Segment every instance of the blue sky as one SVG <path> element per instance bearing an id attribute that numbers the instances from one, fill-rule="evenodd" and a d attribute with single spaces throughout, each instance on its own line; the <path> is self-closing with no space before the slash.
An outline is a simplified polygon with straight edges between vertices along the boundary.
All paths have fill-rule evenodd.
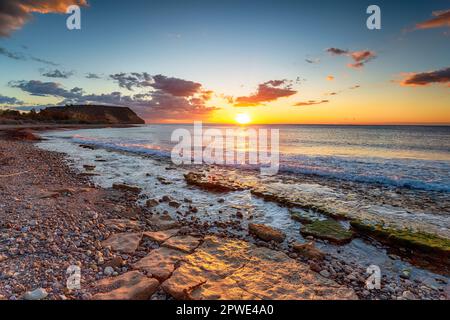
<path id="1" fill-rule="evenodd" d="M 21 99 L 27 105 L 61 102 L 61 97 L 49 95 L 38 97 L 9 84 L 15 81 L 28 81 L 55 82 L 69 90 L 75 87 L 82 88 L 86 94 L 99 94 L 117 91 L 125 95 L 149 92 L 147 87 L 136 88 L 132 91 L 120 86 L 108 76 L 117 73 L 143 72 L 201 83 L 203 90 L 212 90 L 216 94 L 236 97 L 253 95 L 259 84 L 276 79 L 288 79 L 293 81 L 290 85 L 299 93 L 297 100 L 312 100 L 323 99 L 326 92 L 336 92 L 355 85 L 373 89 L 365 95 L 359 94 L 361 102 L 379 94 L 376 88 L 384 88 L 400 99 L 405 89 L 391 82 L 404 73 L 417 73 L 441 70 L 449 67 L 450 41 L 448 26 L 414 31 L 415 24 L 432 19 L 432 12 L 450 9 L 449 1 L 222 1 L 121 1 L 91 0 L 88 7 L 81 8 L 82 30 L 68 31 L 65 25 L 67 15 L 56 12 L 43 14 L 31 12 L 34 18 L 8 36 L 0 38 L 0 47 L 10 52 L 25 55 L 27 60 L 16 60 L 0 54 L 0 95 Z M 366 7 L 371 4 L 380 5 L 382 15 L 382 30 L 368 30 L 366 26 Z M 363 50 L 372 51 L 376 57 L 359 70 L 353 70 L 346 65 L 352 62 L 349 54 Z M 434 97 L 448 96 L 448 86 L 432 83 L 419 94 L 425 102 Z M 55 69 L 74 73 L 70 77 L 55 79 L 42 75 Z M 334 56 L 325 51 L 331 47 L 349 50 L 348 55 Z M 449 102 L 447 97 L 438 102 L 438 114 L 445 112 L 444 105 Z M 57 66 L 49 65 L 30 59 L 30 56 L 55 62 Z M 87 72 L 101 75 L 102 79 L 86 79 Z M 333 75 L 337 81 L 322 81 L 329 75 Z M 263 101 L 265 106 L 271 106 L 272 101 Z M 305 59 L 321 62 L 308 64 Z"/>

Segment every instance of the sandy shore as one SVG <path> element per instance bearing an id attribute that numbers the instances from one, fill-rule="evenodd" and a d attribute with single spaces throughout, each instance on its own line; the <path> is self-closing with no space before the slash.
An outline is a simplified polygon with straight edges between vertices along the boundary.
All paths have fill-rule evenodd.
<path id="1" fill-rule="evenodd" d="M 394 282 L 384 278 L 381 290 L 368 290 L 364 287 L 367 276 L 364 270 L 321 252 L 311 246 L 292 245 L 288 250 L 278 247 L 278 238 L 283 237 L 274 230 L 255 225 L 252 232 L 258 240 L 251 242 L 211 234 L 208 226 L 196 224 L 194 219 L 177 220 L 163 212 L 155 212 L 150 202 L 145 209 L 136 205 L 140 190 L 127 186 L 105 189 L 98 188 L 89 181 L 89 171 L 79 173 L 71 170 L 63 155 L 38 149 L 32 142 L 13 140 L 0 136 L 0 195 L 2 199 L 0 206 L 0 298 L 13 300 L 25 298 L 32 299 L 244 299 L 447 299 L 447 292 L 405 279 Z M 79 266 L 81 270 L 80 289 L 67 289 L 67 269 L 71 266 Z M 164 201 L 175 207 L 179 205 L 168 196 L 161 194 L 161 198 L 152 201 Z M 194 216 L 194 208 L 182 215 Z"/>

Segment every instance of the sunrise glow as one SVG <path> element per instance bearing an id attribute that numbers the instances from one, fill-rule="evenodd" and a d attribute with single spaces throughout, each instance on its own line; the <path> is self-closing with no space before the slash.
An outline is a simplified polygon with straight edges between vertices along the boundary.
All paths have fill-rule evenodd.
<path id="1" fill-rule="evenodd" d="M 235 120 L 238 124 L 249 124 L 251 121 L 251 119 L 249 115 L 245 113 L 241 113 L 236 115 Z"/>

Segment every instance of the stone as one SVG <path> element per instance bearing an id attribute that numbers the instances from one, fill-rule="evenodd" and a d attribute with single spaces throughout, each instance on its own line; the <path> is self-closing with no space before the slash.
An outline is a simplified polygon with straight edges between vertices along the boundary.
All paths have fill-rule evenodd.
<path id="1" fill-rule="evenodd" d="M 147 300 L 155 293 L 159 286 L 158 280 L 147 277 L 138 271 L 130 271 L 119 276 L 110 278 L 103 279 L 96 283 L 96 287 L 100 292 L 92 297 L 93 300 Z"/>
<path id="2" fill-rule="evenodd" d="M 319 220 L 319 217 L 316 215 L 307 211 L 295 208 L 290 208 L 289 211 L 292 219 L 299 222 L 304 224 L 308 224 Z"/>
<path id="3" fill-rule="evenodd" d="M 158 230 L 167 230 L 177 228 L 181 227 L 180 226 L 179 222 L 170 217 L 170 215 L 166 214 L 162 214 L 164 215 L 155 215 L 151 216 L 148 220 L 148 222 L 150 225 Z"/>
<path id="4" fill-rule="evenodd" d="M 327 240 L 334 243 L 339 244 L 343 244 L 347 243 L 351 241 L 353 237 L 353 232 L 344 228 L 339 222 L 329 219 L 328 220 L 316 221 L 309 224 L 305 225 L 300 229 L 300 233 L 305 236 L 312 236 L 319 239 Z"/>
<path id="5" fill-rule="evenodd" d="M 114 183 L 112 187 L 113 187 L 113 189 L 129 192 L 133 193 L 137 193 L 137 194 L 141 193 L 142 189 L 140 187 L 136 186 L 129 185 L 125 184 L 118 183 Z"/>
<path id="6" fill-rule="evenodd" d="M 125 219 L 106 219 L 104 223 L 106 226 L 119 231 L 124 231 L 128 229 L 131 229 L 137 231 L 142 229 L 143 227 L 142 223 L 138 222 L 140 221 Z"/>
<path id="7" fill-rule="evenodd" d="M 408 300 L 417 300 L 416 296 L 410 291 L 407 290 L 402 293 L 402 297 Z"/>
<path id="8" fill-rule="evenodd" d="M 179 229 L 168 229 L 170 230 L 154 231 L 148 231 L 143 233 L 143 236 L 148 238 L 155 242 L 162 243 L 164 242 L 175 235 L 179 232 Z"/>
<path id="9" fill-rule="evenodd" d="M 355 292 L 350 288 L 340 285 L 332 280 L 323 278 L 309 269 L 308 265 L 288 257 L 285 253 L 262 247 L 258 247 L 248 242 L 236 239 L 229 239 L 212 236 L 207 236 L 202 244 L 191 254 L 186 256 L 183 262 L 161 286 L 166 293 L 177 299 L 251 299 L 284 300 L 319 299 L 357 299 Z"/>
<path id="10" fill-rule="evenodd" d="M 113 274 L 114 273 L 114 269 L 110 266 L 106 266 L 108 267 L 105 267 L 103 273 L 107 276 L 109 276 Z"/>
<path id="11" fill-rule="evenodd" d="M 26 292 L 23 297 L 24 300 L 40 300 L 45 298 L 49 295 L 48 294 L 46 290 L 42 288 L 37 288 L 39 289 L 34 289 L 36 290 Z"/>
<path id="12" fill-rule="evenodd" d="M 330 272 L 326 270 L 321 270 L 320 273 L 320 275 L 326 278 L 330 277 Z"/>
<path id="13" fill-rule="evenodd" d="M 104 264 L 105 267 L 108 267 L 117 268 L 122 266 L 124 261 L 121 256 L 118 256 L 111 259 Z"/>
<path id="14" fill-rule="evenodd" d="M 308 258 L 313 259 L 319 260 L 323 260 L 325 256 L 325 253 L 316 248 L 313 242 L 309 242 L 304 244 L 298 243 L 294 243 L 293 246 L 293 250 L 299 254 Z"/>
<path id="15" fill-rule="evenodd" d="M 88 171 L 92 171 L 97 167 L 94 165 L 83 165 L 83 168 Z"/>
<path id="16" fill-rule="evenodd" d="M 182 205 L 178 202 L 173 200 L 171 201 L 169 201 L 168 205 L 175 208 L 178 208 Z"/>
<path id="17" fill-rule="evenodd" d="M 132 266 L 134 269 L 138 269 L 146 272 L 152 276 L 162 282 L 163 281 L 170 277 L 175 268 L 175 265 L 180 261 L 182 261 L 186 253 L 177 250 L 163 247 L 156 249 L 152 250 L 148 255 L 140 260 Z"/>
<path id="18" fill-rule="evenodd" d="M 266 241 L 272 241 L 279 242 L 279 243 L 283 242 L 286 237 L 286 235 L 282 232 L 276 229 L 266 225 L 250 223 L 248 226 L 249 230 L 250 233 L 253 234 L 260 239 Z"/>
<path id="19" fill-rule="evenodd" d="M 6 261 L 7 260 L 7 256 L 6 256 L 2 254 L 0 254 L 0 262 Z"/>
<path id="20" fill-rule="evenodd" d="M 189 235 L 184 235 L 186 236 L 175 236 L 170 238 L 161 245 L 163 246 L 182 251 L 188 253 L 192 252 L 195 248 L 197 248 L 200 243 L 200 239 Z"/>
<path id="21" fill-rule="evenodd" d="M 102 242 L 102 247 L 106 247 L 110 246 L 112 250 L 127 253 L 134 253 L 139 245 L 142 237 L 142 233 L 120 233 L 111 235 L 107 240 Z"/>
<path id="22" fill-rule="evenodd" d="M 156 206 L 159 205 L 159 201 L 155 199 L 150 199 L 146 201 L 146 207 L 151 208 Z"/>

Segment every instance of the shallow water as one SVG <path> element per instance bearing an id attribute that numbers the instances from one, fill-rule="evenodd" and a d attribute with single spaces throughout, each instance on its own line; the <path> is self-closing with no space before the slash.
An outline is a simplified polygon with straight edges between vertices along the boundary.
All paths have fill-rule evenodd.
<path id="1" fill-rule="evenodd" d="M 113 129 L 104 129 L 52 132 L 46 133 L 45 137 L 50 139 L 39 144 L 44 149 L 66 153 L 70 159 L 74 160 L 73 164 L 78 170 L 83 171 L 83 164 L 92 164 L 96 166 L 95 172 L 101 174 L 92 178 L 94 182 L 103 187 L 111 187 L 114 182 L 123 182 L 139 186 L 143 188 L 144 199 L 159 198 L 167 194 L 186 206 L 190 205 L 182 202 L 184 198 L 192 199 L 193 205 L 200 210 L 195 215 L 203 221 L 228 221 L 233 219 L 237 210 L 245 214 L 242 223 L 243 230 L 234 232 L 241 233 L 246 233 L 247 218 L 253 215 L 252 222 L 268 224 L 284 231 L 288 236 L 288 240 L 305 241 L 299 232 L 300 224 L 290 218 L 289 210 L 275 203 L 265 201 L 252 195 L 248 190 L 220 194 L 212 193 L 192 187 L 186 185 L 183 175 L 189 168 L 174 167 L 167 158 L 167 139 L 163 138 L 164 134 L 158 132 L 158 128 L 151 126 L 149 128 Z M 365 268 L 372 264 L 380 266 L 383 274 L 396 277 L 405 269 L 411 270 L 411 280 L 418 279 L 436 288 L 443 285 L 435 279 L 449 279 L 426 270 L 412 266 L 408 262 L 397 259 L 392 259 L 388 254 L 388 249 L 375 243 L 360 239 L 354 239 L 350 244 L 339 246 L 321 242 L 317 244 L 322 250 L 334 254 L 344 260 L 353 261 Z M 302 186 L 314 194 L 328 195 L 339 192 L 323 186 L 311 184 Z M 159 138 L 144 144 L 143 139 L 149 129 Z M 80 142 L 97 145 L 102 148 L 91 150 L 79 147 Z M 174 209 L 163 203 L 156 208 L 161 211 L 166 210 L 174 214 Z M 134 143 L 119 144 L 118 141 L 134 139 Z M 166 178 L 171 184 L 162 184 L 158 178 Z M 170 126 L 162 126 L 167 134 L 171 131 Z M 441 178 L 440 183 L 445 185 L 445 178 Z M 97 162 L 100 158 L 105 162 Z M 224 203 L 218 200 L 225 199 Z"/>

